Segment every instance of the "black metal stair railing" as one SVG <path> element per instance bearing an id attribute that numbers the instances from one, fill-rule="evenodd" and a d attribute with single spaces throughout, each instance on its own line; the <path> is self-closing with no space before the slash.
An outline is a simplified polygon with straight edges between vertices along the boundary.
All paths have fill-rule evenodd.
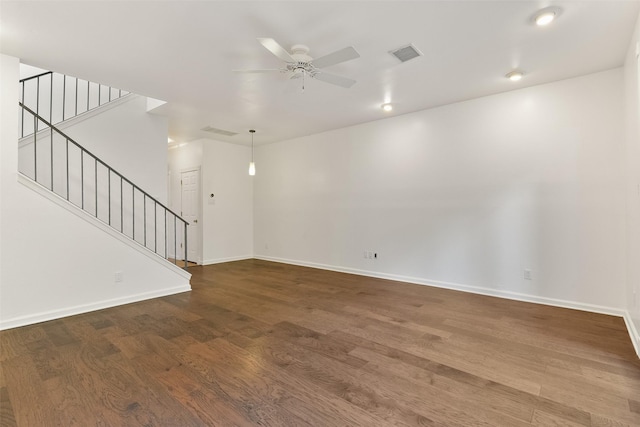
<path id="1" fill-rule="evenodd" d="M 20 102 L 41 117 L 47 117 L 50 124 L 55 125 L 127 95 L 129 92 L 107 86 L 58 73 L 48 71 L 43 73 L 20 80 Z M 41 128 L 32 129 L 30 120 L 25 121 L 25 110 L 21 110 L 20 137 L 28 136 Z M 43 125 L 39 121 L 38 126 Z"/>
<path id="2" fill-rule="evenodd" d="M 102 221 L 121 233 L 166 259 L 176 264 L 181 260 L 187 268 L 187 232 L 188 222 L 167 207 L 54 126 L 36 112 L 19 102 L 22 114 L 38 131 L 22 139 L 19 154 L 19 171 L 24 175 Z"/>

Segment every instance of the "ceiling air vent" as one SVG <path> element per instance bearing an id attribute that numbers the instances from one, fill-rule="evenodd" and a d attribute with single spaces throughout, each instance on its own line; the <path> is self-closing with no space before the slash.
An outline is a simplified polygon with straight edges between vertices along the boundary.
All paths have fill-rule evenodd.
<path id="1" fill-rule="evenodd" d="M 228 136 L 234 136 L 238 134 L 237 132 L 234 132 L 216 128 L 210 127 L 212 126 L 208 126 L 201 129 L 203 131 L 221 135 Z"/>
<path id="2" fill-rule="evenodd" d="M 401 47 L 397 49 L 390 51 L 390 53 L 402 62 L 406 62 L 419 56 L 422 56 L 422 53 L 415 48 L 411 43 L 409 45 Z"/>

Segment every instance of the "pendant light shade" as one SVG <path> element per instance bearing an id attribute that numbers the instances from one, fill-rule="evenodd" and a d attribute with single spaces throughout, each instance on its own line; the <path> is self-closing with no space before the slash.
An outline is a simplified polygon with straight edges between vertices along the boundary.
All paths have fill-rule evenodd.
<path id="1" fill-rule="evenodd" d="M 249 167 L 249 174 L 250 176 L 254 176 L 256 171 L 255 167 L 254 158 L 254 136 L 255 130 L 252 129 L 248 131 L 251 133 L 251 161 Z"/>

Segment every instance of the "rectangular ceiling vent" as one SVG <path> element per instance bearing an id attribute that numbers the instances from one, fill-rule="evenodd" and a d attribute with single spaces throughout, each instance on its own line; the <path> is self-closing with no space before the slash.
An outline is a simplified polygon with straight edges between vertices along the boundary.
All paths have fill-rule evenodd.
<path id="1" fill-rule="evenodd" d="M 397 49 L 390 51 L 390 53 L 402 62 L 406 62 L 417 57 L 422 56 L 422 53 L 415 47 L 411 44 L 401 47 Z"/>
<path id="2" fill-rule="evenodd" d="M 238 134 L 237 132 L 234 132 L 216 128 L 209 126 L 205 127 L 201 129 L 203 131 L 221 135 L 228 136 L 234 136 Z"/>

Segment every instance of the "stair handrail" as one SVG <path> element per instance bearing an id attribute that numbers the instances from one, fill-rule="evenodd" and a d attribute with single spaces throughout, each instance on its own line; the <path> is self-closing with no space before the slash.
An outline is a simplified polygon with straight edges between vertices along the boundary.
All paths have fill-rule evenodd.
<path id="1" fill-rule="evenodd" d="M 45 71 L 45 72 L 32 76 L 24 78 L 19 80 L 19 83 L 22 83 L 36 78 L 41 77 L 48 74 L 53 74 L 53 71 Z"/>
<path id="2" fill-rule="evenodd" d="M 126 90 L 124 95 L 122 89 L 116 89 L 110 86 L 104 85 L 86 80 L 87 86 L 87 95 L 86 110 L 78 112 L 78 86 L 79 78 L 52 71 L 46 71 L 29 77 L 18 80 L 21 87 L 21 101 L 24 105 L 26 83 L 32 80 L 36 79 L 36 100 L 35 111 L 39 116 L 40 112 L 40 78 L 50 75 L 49 100 L 49 122 L 53 124 L 54 108 L 53 97 L 54 89 L 54 75 L 58 75 L 62 76 L 62 103 L 61 120 L 54 122 L 57 124 L 99 107 L 129 94 Z M 75 109 L 71 116 L 65 118 L 66 108 L 67 82 L 67 78 L 75 79 L 75 88 L 74 92 L 75 100 L 74 105 Z M 91 84 L 98 85 L 97 91 L 98 93 L 97 105 L 90 107 L 91 101 Z M 20 137 L 29 136 L 30 134 L 25 135 L 24 130 L 24 111 L 22 111 L 21 120 Z M 108 88 L 108 99 L 104 103 L 101 98 L 103 86 Z M 118 90 L 117 95 L 112 98 L 112 90 Z M 39 129 L 34 129 L 35 133 Z"/>
<path id="3" fill-rule="evenodd" d="M 131 185 L 133 198 L 137 189 L 144 197 L 146 202 L 147 198 L 154 202 L 155 209 L 159 207 L 165 211 L 165 229 L 166 227 L 166 214 L 169 213 L 174 216 L 174 221 L 181 221 L 184 225 L 184 263 L 185 269 L 188 265 L 187 254 L 187 228 L 189 223 L 179 215 L 173 211 L 109 165 L 104 161 L 90 151 L 86 149 L 74 140 L 24 104 L 18 101 L 19 106 L 34 116 L 34 122 L 39 120 L 66 140 L 67 144 L 70 142 L 78 148 L 81 152 L 82 160 L 85 153 L 88 155 L 96 162 L 96 170 L 98 162 L 108 170 L 110 179 L 112 173 L 124 181 Z M 35 180 L 37 183 L 37 155 L 34 154 L 34 164 Z M 111 223 L 111 207 L 110 198 L 111 194 L 109 194 L 109 225 L 113 228 L 117 230 Z M 135 203 L 133 203 L 133 213 L 132 217 L 134 221 L 133 238 L 135 242 Z M 67 187 L 66 200 L 72 203 L 69 199 L 69 177 L 67 173 Z M 34 150 L 36 149 L 36 140 L 38 132 L 34 132 L 33 136 Z M 145 247 L 149 249 L 146 244 L 146 214 L 145 217 Z M 175 262 L 177 265 L 177 246 L 174 252 L 176 258 Z M 97 201 L 96 204 L 96 211 L 94 216 L 98 218 Z M 123 231 L 123 224 L 121 220 L 121 227 L 120 232 L 125 235 Z M 176 236 L 175 240 L 177 245 L 177 229 L 174 225 Z M 52 178 L 50 190 L 54 192 Z M 84 189 L 83 191 L 83 204 L 82 209 L 87 212 L 84 208 Z M 80 183 L 84 186 L 83 176 Z M 166 257 L 168 260 L 168 251 L 166 251 Z M 159 255 L 156 247 L 155 253 Z M 53 176 L 53 168 L 50 170 Z M 97 187 L 96 189 L 96 201 L 97 199 Z M 53 164 L 53 154 L 51 160 Z M 155 217 L 157 222 L 157 214 Z M 156 228 L 157 224 L 153 224 Z M 53 152 L 53 145 L 51 149 Z"/>

